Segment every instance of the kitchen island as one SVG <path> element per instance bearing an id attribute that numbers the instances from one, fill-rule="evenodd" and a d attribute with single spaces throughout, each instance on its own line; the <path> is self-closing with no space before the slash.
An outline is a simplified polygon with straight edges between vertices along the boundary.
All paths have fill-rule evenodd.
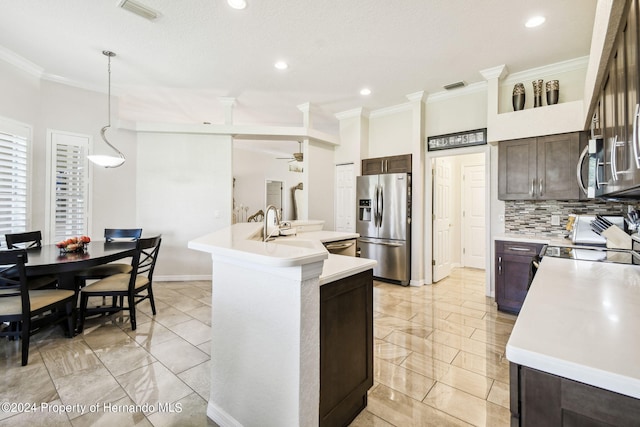
<path id="1" fill-rule="evenodd" d="M 341 418 L 360 411 L 366 403 L 366 392 L 372 384 L 372 281 L 372 271 L 375 261 L 359 258 L 328 254 L 320 240 L 304 238 L 305 233 L 271 242 L 261 242 L 262 223 L 238 224 L 190 241 L 189 248 L 211 253 L 213 262 L 211 386 L 207 415 L 221 426 L 286 426 L 335 425 L 350 421 Z M 357 358 L 340 358 L 346 351 Z M 332 238 L 339 240 L 347 238 L 339 233 Z M 349 359 L 360 366 L 351 366 L 345 362 Z M 331 395 L 325 394 L 328 388 L 332 390 Z"/>
<path id="2" fill-rule="evenodd" d="M 511 365 L 511 399 L 512 425 L 549 425 L 639 425 L 640 414 L 640 266 L 545 257 L 542 261 L 521 310 L 506 347 L 506 355 Z"/>

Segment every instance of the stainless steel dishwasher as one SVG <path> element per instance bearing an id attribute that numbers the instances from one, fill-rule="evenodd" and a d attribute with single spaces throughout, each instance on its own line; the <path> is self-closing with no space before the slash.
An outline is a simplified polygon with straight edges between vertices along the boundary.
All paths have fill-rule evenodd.
<path id="1" fill-rule="evenodd" d="M 329 242 L 323 243 L 328 252 L 332 254 L 342 255 L 349 256 L 356 256 L 356 238 L 351 239 Z"/>

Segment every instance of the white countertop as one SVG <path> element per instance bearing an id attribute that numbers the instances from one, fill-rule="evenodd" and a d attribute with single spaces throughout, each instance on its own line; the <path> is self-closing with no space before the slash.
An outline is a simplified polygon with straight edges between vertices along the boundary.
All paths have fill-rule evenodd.
<path id="1" fill-rule="evenodd" d="M 263 225 L 259 223 L 238 223 L 226 228 L 190 241 L 187 246 L 192 249 L 238 259 L 244 262 L 253 263 L 274 267 L 287 267 L 303 265 L 324 260 L 322 273 L 320 277 L 320 285 L 327 283 L 373 268 L 377 261 L 368 259 L 329 254 L 322 243 L 359 237 L 357 233 L 326 231 L 315 231 L 299 233 L 295 236 L 282 237 L 270 242 L 262 242 L 259 238 Z"/>
<path id="2" fill-rule="evenodd" d="M 542 261 L 516 322 L 506 348 L 507 359 L 512 362 L 640 399 L 640 266 L 545 257 Z"/>

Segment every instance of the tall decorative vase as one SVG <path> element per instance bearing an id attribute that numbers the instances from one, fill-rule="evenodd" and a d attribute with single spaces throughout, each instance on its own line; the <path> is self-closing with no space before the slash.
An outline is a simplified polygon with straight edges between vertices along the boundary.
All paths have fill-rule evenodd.
<path id="1" fill-rule="evenodd" d="M 518 83 L 514 85 L 512 97 L 512 102 L 514 111 L 519 111 L 523 109 L 525 104 L 525 89 L 523 83 Z"/>
<path id="2" fill-rule="evenodd" d="M 547 105 L 553 105 L 558 103 L 559 95 L 559 81 L 557 80 L 546 81 L 546 93 Z"/>
<path id="3" fill-rule="evenodd" d="M 541 78 L 540 80 L 536 80 L 532 82 L 533 86 L 534 98 L 534 107 L 538 107 L 542 106 L 542 99 L 543 81 Z"/>

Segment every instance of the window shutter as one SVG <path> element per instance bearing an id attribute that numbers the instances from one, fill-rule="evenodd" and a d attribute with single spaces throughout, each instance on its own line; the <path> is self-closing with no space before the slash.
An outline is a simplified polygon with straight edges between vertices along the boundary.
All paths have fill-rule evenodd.
<path id="1" fill-rule="evenodd" d="M 4 234 L 26 231 L 27 222 L 28 157 L 27 153 L 28 141 L 26 137 L 13 135 L 0 131 L 0 233 L 4 242 Z"/>
<path id="2" fill-rule="evenodd" d="M 84 137 L 54 133 L 52 139 L 53 144 L 54 186 L 53 190 L 55 203 L 53 207 L 54 241 L 62 240 L 69 237 L 87 235 L 88 208 L 88 199 L 87 195 L 88 182 L 86 157 L 88 144 L 88 139 Z"/>

